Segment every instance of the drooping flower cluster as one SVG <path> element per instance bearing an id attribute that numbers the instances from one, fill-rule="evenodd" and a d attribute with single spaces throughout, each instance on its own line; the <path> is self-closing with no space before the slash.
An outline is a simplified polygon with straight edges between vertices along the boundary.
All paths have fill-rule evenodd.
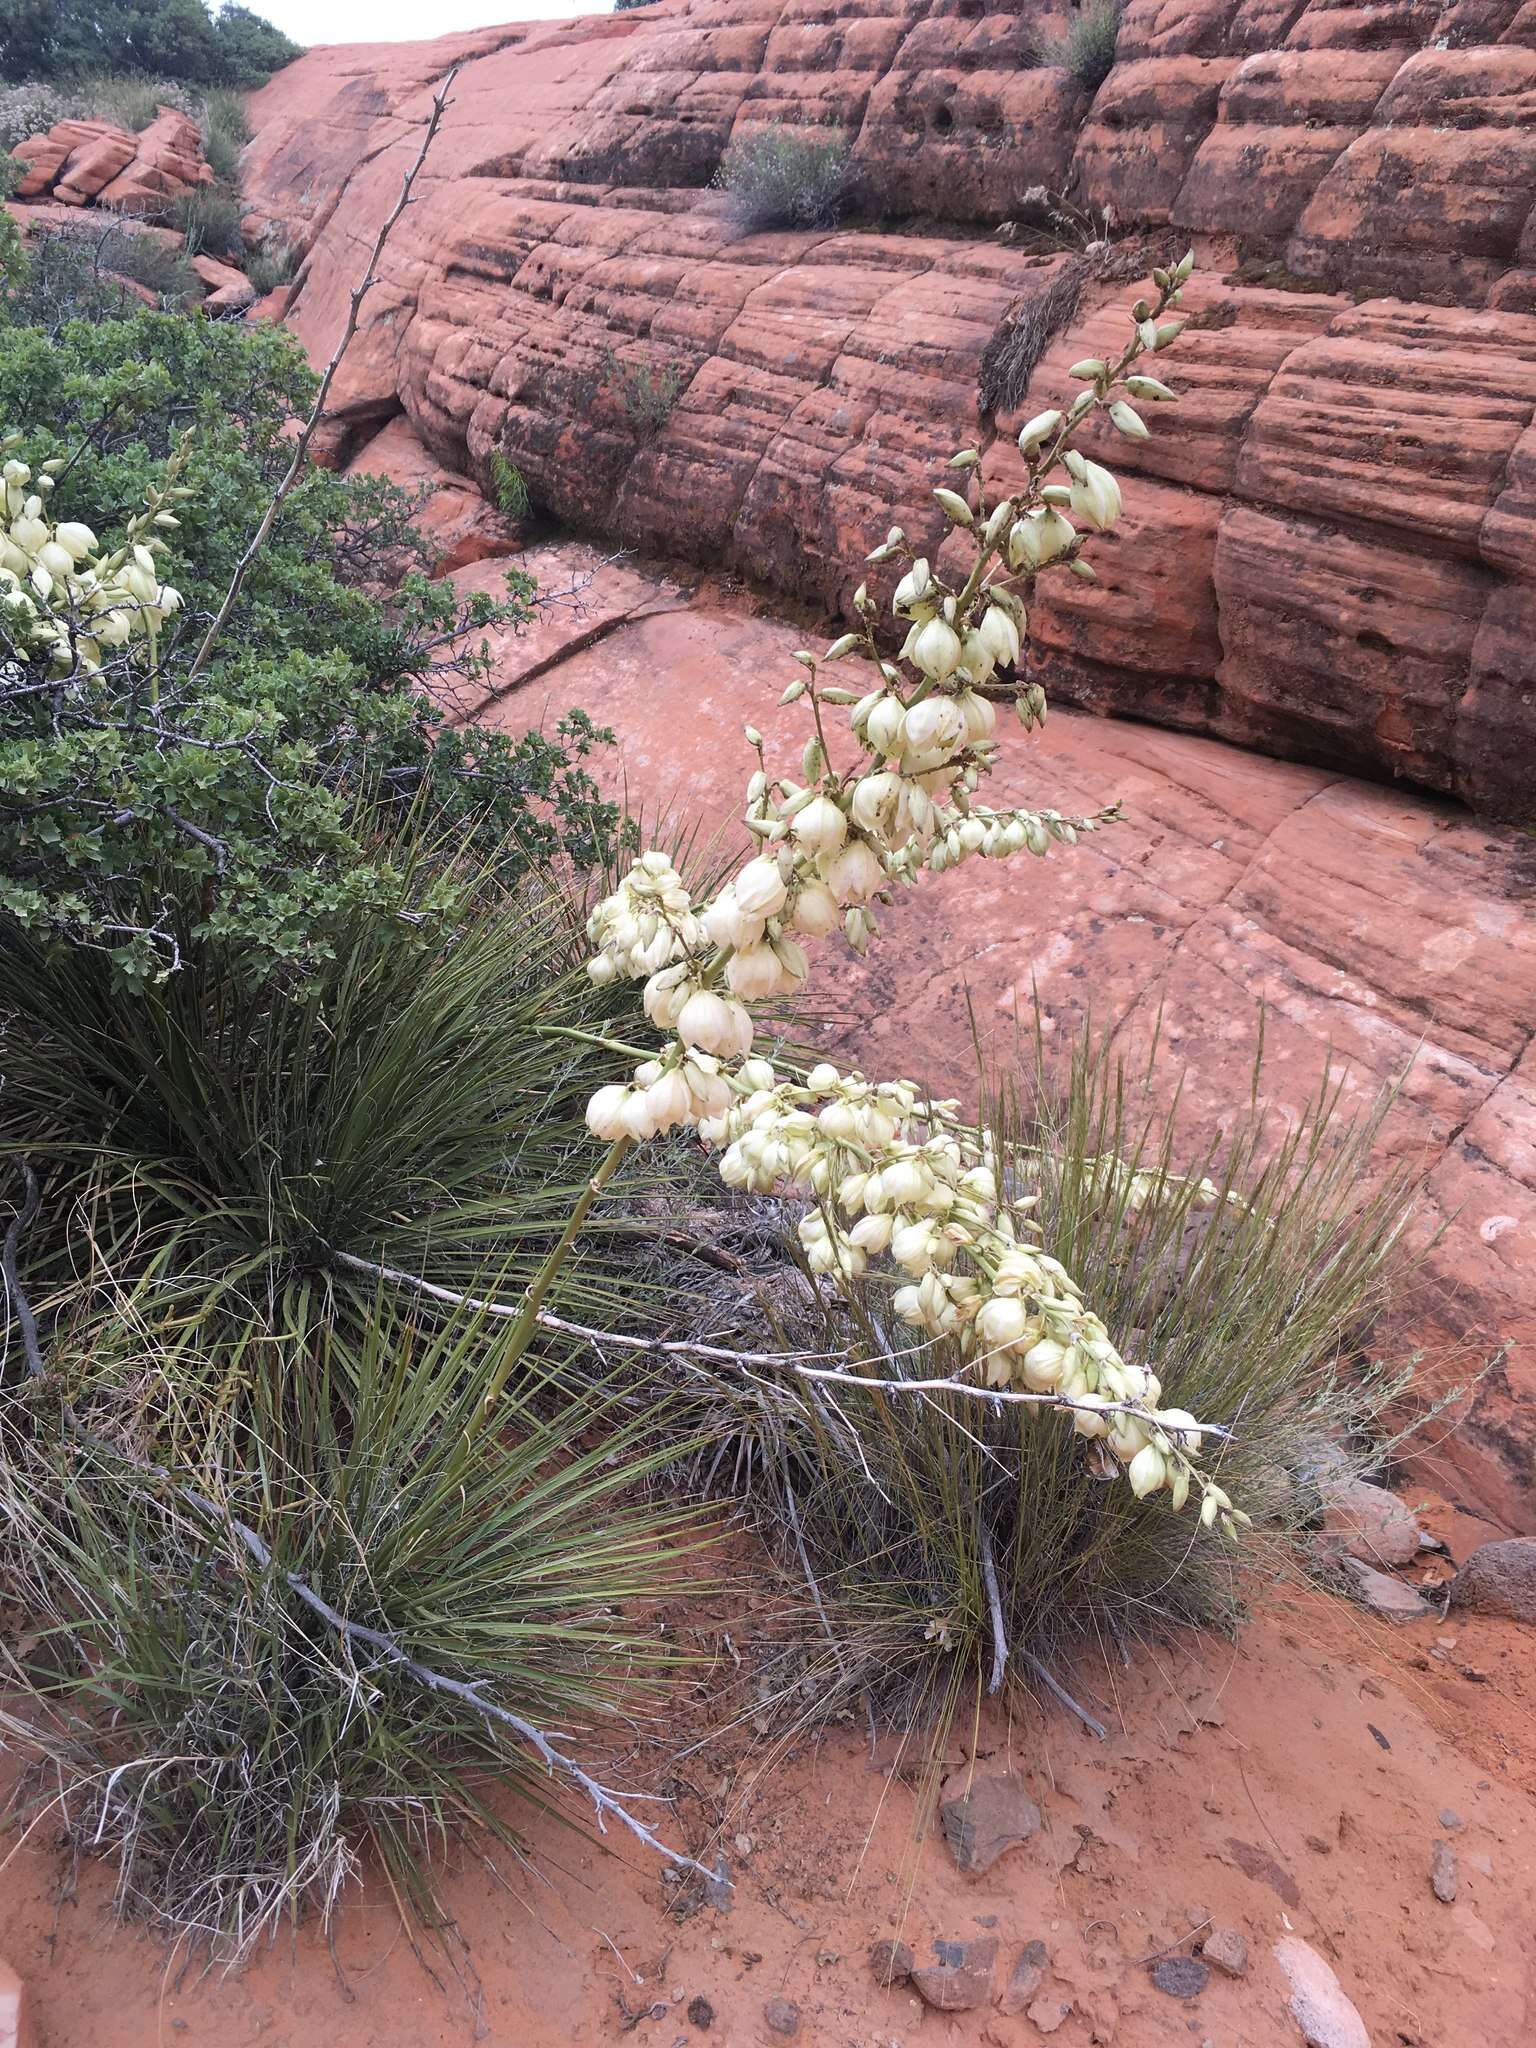
<path id="1" fill-rule="evenodd" d="M 0 514 L 0 633 L 23 658 L 45 661 L 56 676 L 97 672 L 108 654 L 141 637 L 153 640 L 166 618 L 181 608 L 180 592 L 159 578 L 155 558 L 166 546 L 153 529 L 178 524 L 167 505 L 185 494 L 171 486 L 151 493 L 146 512 L 131 522 L 122 545 L 105 551 L 90 527 L 78 521 L 53 522 L 46 507 L 65 459 L 50 459 L 35 472 L 12 452 L 22 437 L 12 434 L 0 441 Z"/>
<path id="2" fill-rule="evenodd" d="M 1155 272 L 1158 302 L 1133 306 L 1130 339 L 1117 362 L 1080 362 L 1071 372 L 1085 387 L 1065 410 L 1043 411 L 1019 433 L 1026 481 L 988 508 L 974 450 L 951 463 L 964 487 L 934 493 L 954 539 L 970 543 L 971 566 L 958 584 L 914 551 L 896 527 L 867 559 L 903 565 L 891 609 L 905 636 L 892 660 L 876 636 L 881 607 L 863 584 L 853 598 L 859 623 L 817 659 L 807 651 L 781 702 L 808 701 L 814 724 L 796 778 L 769 774 L 761 734 L 746 728 L 758 762 L 748 784 L 744 823 L 760 848 L 708 903 L 698 904 L 667 857 L 647 852 L 589 920 L 593 979 L 643 978 L 645 1013 L 670 1042 L 590 1101 L 592 1133 L 619 1145 L 685 1124 L 720 1151 L 720 1174 L 733 1187 L 800 1190 L 811 1202 L 798 1231 L 811 1270 L 851 1282 L 883 1258 L 907 1276 L 892 1295 L 893 1313 L 916 1331 L 955 1342 L 977 1384 L 1061 1405 L 1106 1475 L 1123 1470 L 1139 1497 L 1166 1488 L 1176 1508 L 1198 1487 L 1203 1521 L 1231 1527 L 1246 1520 L 1195 1462 L 1204 1432 L 1187 1412 L 1163 1407 L 1156 1373 L 1124 1360 L 1064 1269 L 1033 1240 L 1028 1200 L 1004 1193 L 987 1138 L 908 1081 L 873 1082 L 822 1063 L 800 1080 L 753 1056 L 753 1006 L 794 994 L 809 974 L 804 942 L 842 931 L 855 951 L 866 949 L 893 890 L 970 858 L 1046 852 L 1112 820 L 1116 809 L 1074 818 L 1049 809 L 991 809 L 974 801 L 998 754 L 996 689 L 1006 687 L 1026 730 L 1045 717 L 1044 691 L 1019 677 L 1032 578 L 1054 567 L 1090 579 L 1085 537 L 1114 525 L 1122 502 L 1115 477 L 1071 445 L 1081 422 L 1098 409 L 1129 438 L 1148 432 L 1130 400 L 1171 401 L 1169 387 L 1131 366 L 1176 341 L 1182 322 L 1164 321 L 1193 265 L 1188 257 L 1173 272 Z M 856 655 L 877 671 L 865 692 L 827 682 L 824 669 Z M 846 709 L 855 757 L 835 761 L 826 712 Z"/>

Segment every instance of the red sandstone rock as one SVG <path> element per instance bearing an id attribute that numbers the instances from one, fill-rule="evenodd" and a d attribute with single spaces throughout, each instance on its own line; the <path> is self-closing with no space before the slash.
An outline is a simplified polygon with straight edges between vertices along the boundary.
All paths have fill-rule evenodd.
<path id="1" fill-rule="evenodd" d="M 1100 204 L 1113 203 L 1118 218 L 1160 224 L 1168 220 L 1194 154 L 1214 124 L 1221 90 L 1237 67 L 1235 59 L 1170 56 L 1117 64 L 1094 100 L 1091 113 L 1079 137 L 1073 164 L 1074 187 Z"/>
<path id="2" fill-rule="evenodd" d="M 515 532 L 468 478 L 448 473 L 428 454 L 408 420 L 402 417 L 388 423 L 351 459 L 346 474 L 382 477 L 413 493 L 425 490 L 429 495 L 412 522 L 434 550 L 432 574 L 448 574 L 474 563 L 504 557 L 516 551 L 520 543 Z"/>
<path id="3" fill-rule="evenodd" d="M 30 138 L 14 152 L 30 167 L 16 188 L 23 201 L 51 194 L 57 203 L 78 207 L 98 203 L 140 213 L 160 212 L 180 193 L 212 181 L 212 171 L 204 159 L 198 126 L 175 109 L 164 108 L 138 136 L 104 122 L 60 121 L 45 136 Z"/>
<path id="4" fill-rule="evenodd" d="M 1267 51 L 1249 58 L 1225 81 L 1218 119 L 1196 153 L 1173 208 L 1177 223 L 1200 231 L 1238 234 L 1246 247 L 1277 248 L 1293 228 L 1324 174 L 1363 130 L 1402 60 L 1399 51 L 1373 49 L 1357 52 L 1299 50 Z"/>
<path id="5" fill-rule="evenodd" d="M 257 97 L 245 173 L 254 219 L 279 222 L 311 253 L 289 298 L 290 318 L 318 361 L 334 345 L 365 236 L 394 200 L 436 77 L 463 58 L 452 109 L 336 388 L 325 442 L 339 457 L 403 405 L 444 469 L 473 476 L 501 449 L 557 517 L 635 544 L 734 565 L 818 609 L 845 609 L 868 532 L 894 516 L 929 547 L 943 537 L 929 498 L 934 462 L 990 426 L 977 411 L 976 376 L 987 341 L 1056 274 L 1026 249 L 961 240 L 941 223 L 1014 215 L 1026 184 L 1076 177 L 1078 198 L 1111 203 L 1124 225 L 1168 219 L 1235 242 L 1344 287 L 1339 295 L 1228 284 L 1212 263 L 1189 292 L 1192 325 L 1169 369 L 1185 398 L 1148 444 L 1103 438 L 1117 468 L 1179 488 L 1146 503 L 1134 538 L 1107 545 L 1097 592 L 1042 585 L 1038 616 L 1052 678 L 1065 695 L 1376 773 L 1401 773 L 1517 810 L 1536 782 L 1519 735 L 1531 719 L 1524 649 L 1534 568 L 1496 543 L 1516 504 L 1501 476 L 1535 403 L 1536 327 L 1517 280 L 1536 276 L 1528 100 L 1536 53 L 1518 40 L 1514 0 L 1455 0 L 1451 13 L 1410 0 L 1133 0 L 1114 72 L 1093 102 L 1060 70 L 1023 67 L 1019 16 L 934 14 L 907 0 L 825 10 L 801 0 L 683 0 L 660 9 L 301 58 Z M 703 183 L 730 137 L 778 119 L 851 136 L 857 190 L 882 212 L 931 215 L 927 232 L 739 235 Z M 1124 287 L 1095 286 L 1037 368 L 1028 403 L 1056 396 L 1067 364 L 1119 341 Z M 1430 295 L 1503 293 L 1496 316 L 1348 300 L 1360 285 L 1386 283 Z M 1463 38 L 1516 38 L 1427 49 L 1444 19 Z M 629 401 L 648 386 L 671 396 L 647 421 Z"/>
<path id="6" fill-rule="evenodd" d="M 74 149 L 65 161 L 53 185 L 53 197 L 62 204 L 87 205 L 135 158 L 136 144 L 132 133 L 107 127 L 100 135 Z"/>

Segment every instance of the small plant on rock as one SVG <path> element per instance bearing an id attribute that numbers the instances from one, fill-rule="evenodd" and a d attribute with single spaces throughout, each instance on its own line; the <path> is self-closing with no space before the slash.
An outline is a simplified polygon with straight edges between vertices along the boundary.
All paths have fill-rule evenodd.
<path id="1" fill-rule="evenodd" d="M 604 361 L 610 387 L 616 392 L 628 423 L 638 438 L 647 439 L 657 434 L 670 418 L 687 383 L 687 373 L 684 366 L 672 362 L 656 370 L 645 364 L 622 364 L 615 351 L 609 350 Z"/>
<path id="2" fill-rule="evenodd" d="M 489 479 L 492 498 L 503 517 L 513 523 L 523 522 L 531 515 L 532 501 L 527 484 L 519 468 L 498 449 L 492 452 L 489 465 Z"/>
<path id="3" fill-rule="evenodd" d="M 1114 66 L 1121 16 L 1120 0 L 1089 0 L 1089 4 L 1075 19 L 1066 34 L 1046 46 L 1043 52 L 1046 62 L 1066 69 L 1091 92 L 1096 92 Z"/>
<path id="4" fill-rule="evenodd" d="M 782 228 L 813 228 L 834 225 L 841 212 L 849 170 L 850 150 L 841 136 L 826 139 L 778 124 L 754 130 L 730 144 L 713 181 L 727 196 L 729 218 L 753 232 Z"/>

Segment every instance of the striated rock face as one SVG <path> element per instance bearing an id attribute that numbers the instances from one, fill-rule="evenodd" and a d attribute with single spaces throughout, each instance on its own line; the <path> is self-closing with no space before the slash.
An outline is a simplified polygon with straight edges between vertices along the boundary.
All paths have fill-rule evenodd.
<path id="1" fill-rule="evenodd" d="M 308 253 L 287 316 L 318 360 L 330 352 L 367 245 L 418 145 L 433 88 L 458 64 L 451 108 L 336 389 L 332 441 L 342 460 L 402 408 L 437 461 L 483 485 L 494 450 L 517 464 L 538 503 L 572 526 L 672 554 L 725 563 L 823 614 L 847 610 L 850 558 L 890 513 L 934 545 L 943 537 L 928 494 L 933 459 L 970 440 L 1006 453 L 1015 419 L 983 410 L 977 376 L 986 344 L 1079 267 L 1081 303 L 1034 372 L 1029 409 L 1073 360 L 1109 345 L 1125 293 L 1072 251 L 1043 255 L 981 233 L 1019 214 L 1039 185 L 1112 210 L 1134 253 L 1153 258 L 1195 239 L 1203 264 L 1176 364 L 1182 410 L 1149 445 L 1116 444 L 1117 465 L 1142 474 L 1121 533 L 1097 552 L 1100 585 L 1043 586 L 1038 615 L 1049 682 L 1082 704 L 1216 734 L 1309 763 L 1413 781 L 1519 817 L 1536 810 L 1536 689 L 1529 655 L 1536 591 L 1536 25 L 1512 0 L 1129 0 L 1112 71 L 1096 94 L 1033 53 L 1070 19 L 1064 4 L 1025 18 L 964 0 L 665 0 L 639 12 L 488 30 L 429 43 L 312 50 L 256 95 L 245 177 L 256 218 L 278 219 Z M 707 187 L 731 138 L 776 121 L 847 140 L 855 214 L 840 232 L 739 235 Z"/>
<path id="2" fill-rule="evenodd" d="M 213 173 L 204 158 L 197 124 L 174 108 L 161 108 L 155 119 L 137 135 L 103 122 L 63 120 L 43 135 L 21 141 L 11 153 L 27 167 L 15 190 L 21 200 L 48 198 L 71 207 L 98 204 L 133 213 L 160 213 L 181 193 L 212 182 Z"/>

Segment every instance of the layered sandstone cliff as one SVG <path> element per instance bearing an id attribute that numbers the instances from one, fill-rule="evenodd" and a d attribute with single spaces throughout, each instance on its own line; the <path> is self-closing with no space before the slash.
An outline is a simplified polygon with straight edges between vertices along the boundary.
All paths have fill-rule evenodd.
<path id="1" fill-rule="evenodd" d="M 1115 457 L 1139 477 L 1121 534 L 1098 552 L 1099 586 L 1059 583 L 1040 602 L 1036 637 L 1058 694 L 1332 767 L 1400 777 L 1518 816 L 1536 806 L 1536 208 L 1536 0 L 1129 0 L 1114 68 L 1096 95 L 1029 52 L 1067 13 L 987 14 L 975 0 L 665 0 L 653 8 L 416 43 L 313 51 L 255 99 L 247 188 L 307 249 L 288 317 L 315 354 L 328 351 L 370 238 L 418 144 L 433 87 L 457 63 L 452 107 L 338 387 L 335 436 L 347 451 L 402 408 L 438 459 L 483 480 L 494 450 L 516 463 L 537 501 L 567 524 L 670 554 L 722 562 L 819 611 L 843 608 L 867 534 L 891 515 L 938 542 L 928 482 L 935 459 L 970 439 L 1006 452 L 1011 419 L 983 409 L 977 380 L 985 347 L 1077 267 L 1087 275 L 1079 309 L 1036 368 L 1029 403 L 1102 343 L 1125 292 L 1070 254 L 1031 254 L 992 235 L 1042 185 L 1112 210 L 1132 249 L 1196 241 L 1203 265 L 1177 375 L 1187 394 L 1175 428 Z M 856 212 L 838 232 L 740 235 L 707 187 L 732 136 L 781 119 L 849 138 Z M 646 377 L 676 387 L 676 406 L 659 429 L 636 422 L 626 396 Z"/>

